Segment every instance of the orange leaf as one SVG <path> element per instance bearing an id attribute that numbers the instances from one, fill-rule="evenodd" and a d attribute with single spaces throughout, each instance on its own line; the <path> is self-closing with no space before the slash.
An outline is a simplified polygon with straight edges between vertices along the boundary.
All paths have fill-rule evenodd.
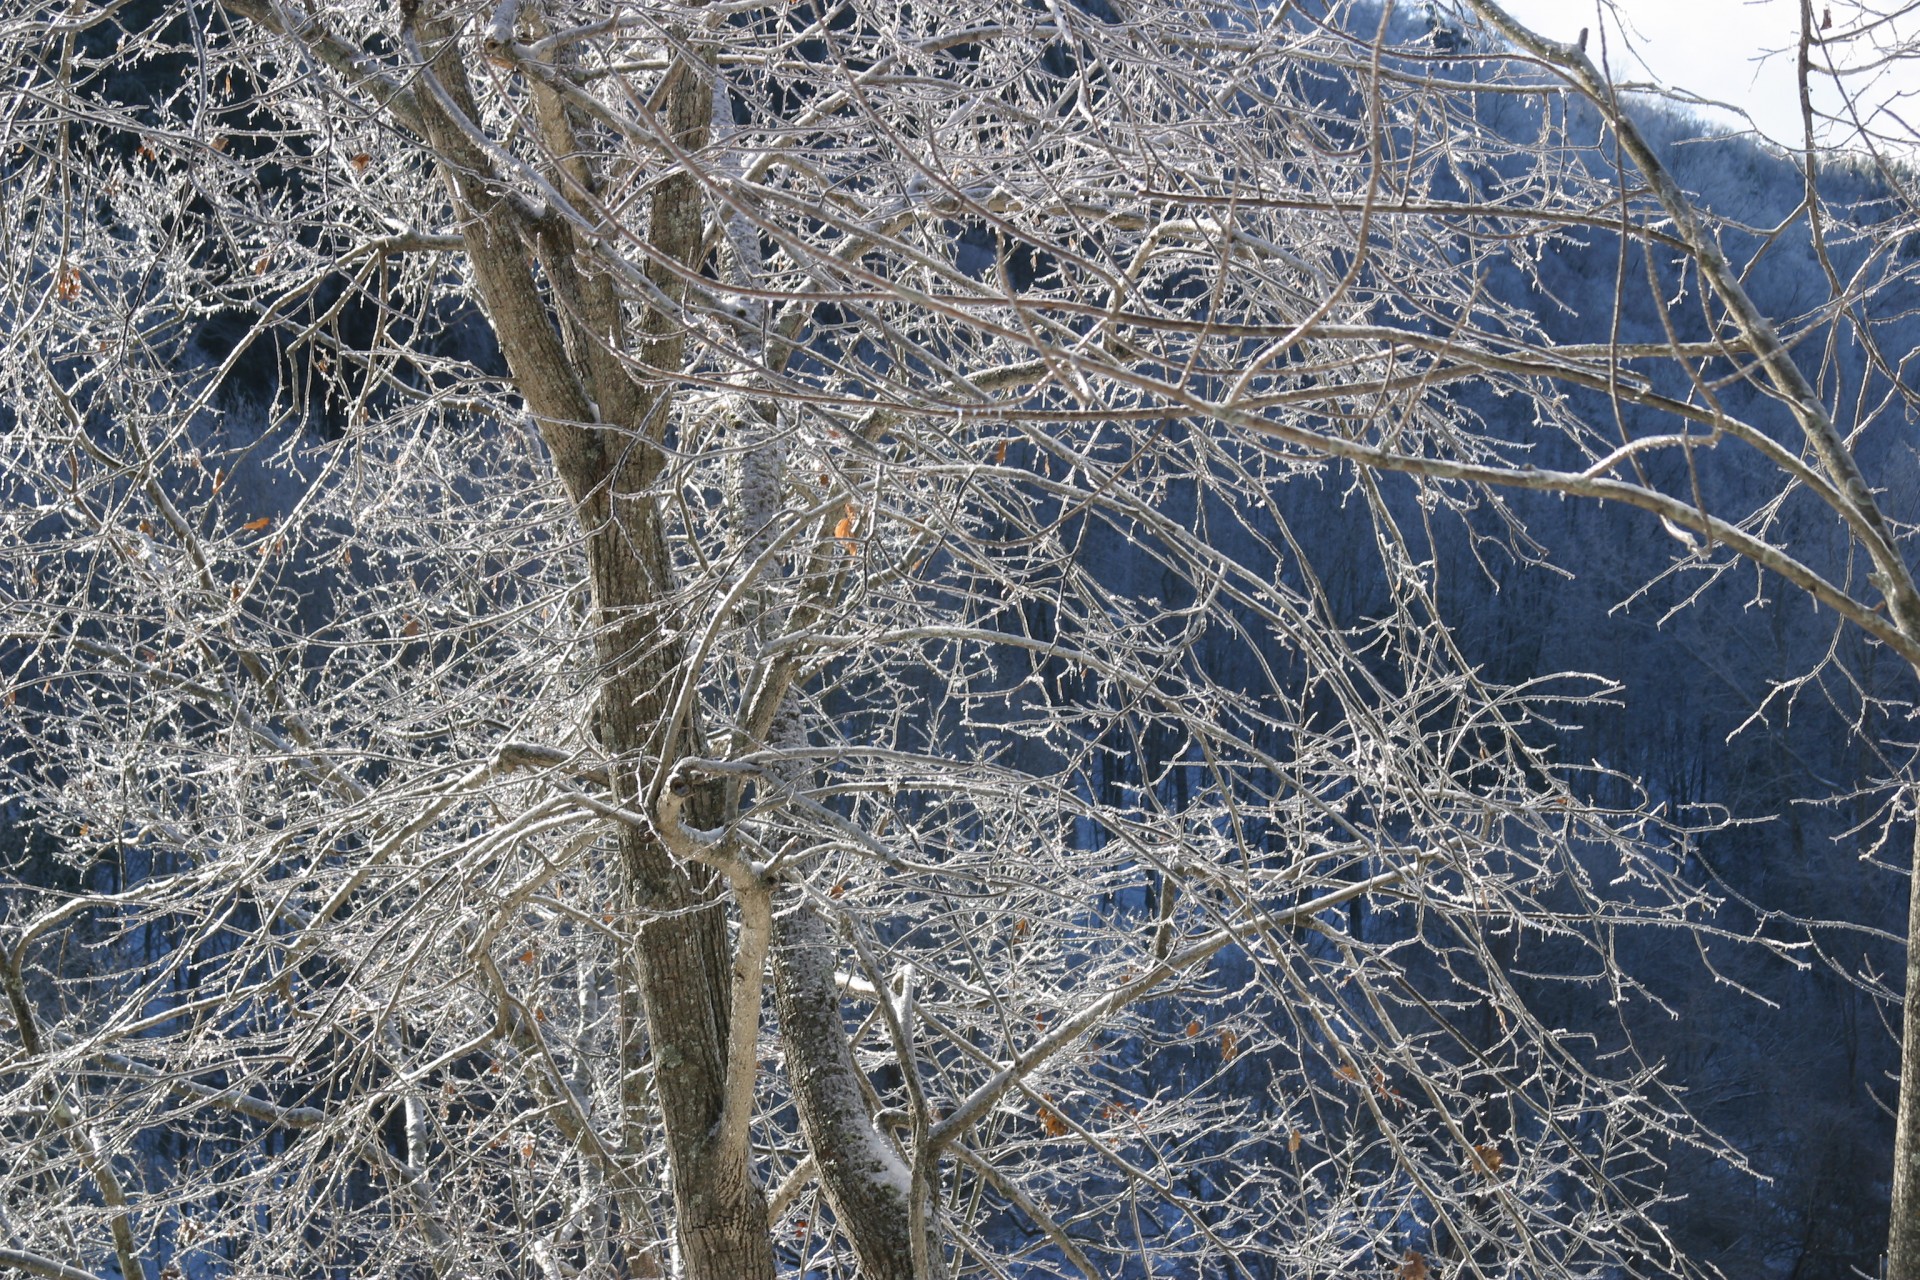
<path id="1" fill-rule="evenodd" d="M 1470 1164 L 1476 1171 L 1486 1176 L 1493 1176 L 1501 1170 L 1504 1164 L 1503 1154 L 1498 1146 L 1493 1144 L 1476 1144 L 1471 1148 Z"/>
<path id="2" fill-rule="evenodd" d="M 994 460 L 996 464 L 1004 464 L 1006 460 L 1008 451 L 1008 442 L 1005 440 L 1001 440 L 996 447 L 994 455 Z"/>
<path id="3" fill-rule="evenodd" d="M 76 267 L 63 265 L 57 275 L 57 292 L 63 300 L 72 301 L 80 295 L 82 287 L 82 276 Z"/>
<path id="4" fill-rule="evenodd" d="M 268 253 L 260 256 L 253 265 L 253 275 L 265 275 L 271 263 L 272 254 Z"/>
<path id="5" fill-rule="evenodd" d="M 349 162 L 356 172 L 365 172 L 371 162 L 371 156 L 365 153 L 357 153 L 350 157 Z"/>
<path id="6" fill-rule="evenodd" d="M 420 635 L 422 628 L 420 621 L 411 614 L 406 614 L 401 631 L 404 637 L 414 637 Z"/>
<path id="7" fill-rule="evenodd" d="M 837 900 L 842 898 L 846 891 L 846 886 L 844 882 L 838 882 L 831 887 L 830 892 L 830 897 Z"/>
<path id="8" fill-rule="evenodd" d="M 1227 1062 L 1233 1061 L 1238 1055 L 1239 1050 L 1236 1034 L 1230 1029 L 1223 1029 L 1219 1038 L 1223 1060 Z"/>
<path id="9" fill-rule="evenodd" d="M 1191 1020 L 1186 1026 L 1186 1035 L 1190 1038 L 1196 1037 L 1200 1035 L 1203 1029 L 1201 1022 L 1197 1020 Z"/>
<path id="10" fill-rule="evenodd" d="M 1342 1064 L 1336 1070 L 1336 1074 L 1342 1078 L 1352 1083 L 1359 1084 L 1361 1077 L 1359 1071 L 1350 1064 Z"/>
<path id="11" fill-rule="evenodd" d="M 1069 1132 L 1069 1126 L 1053 1109 L 1043 1106 L 1040 1111 L 1040 1117 L 1045 1133 L 1051 1137 L 1060 1137 Z"/>
<path id="12" fill-rule="evenodd" d="M 1428 1264 L 1420 1252 L 1407 1249 L 1398 1272 L 1399 1280 L 1428 1280 L 1429 1272 Z"/>
<path id="13" fill-rule="evenodd" d="M 263 530 L 269 527 L 272 523 L 272 517 L 263 516 L 245 523 L 242 527 L 243 531 L 253 532 Z"/>
<path id="14" fill-rule="evenodd" d="M 1303 1142 L 1303 1136 L 1300 1130 L 1292 1129 L 1289 1134 L 1288 1149 L 1290 1154 L 1297 1154 Z"/>
<path id="15" fill-rule="evenodd" d="M 520 959 L 521 963 L 529 965 L 534 964 L 536 957 L 536 953 L 534 949 L 529 947 L 521 954 Z"/>

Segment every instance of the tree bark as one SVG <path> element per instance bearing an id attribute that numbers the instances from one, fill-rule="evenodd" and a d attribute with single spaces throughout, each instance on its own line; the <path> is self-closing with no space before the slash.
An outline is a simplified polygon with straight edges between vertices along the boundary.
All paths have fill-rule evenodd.
<path id="1" fill-rule="evenodd" d="M 827 922 L 811 906 L 799 905 L 776 918 L 774 976 L 782 1042 L 786 1049 L 787 1073 L 809 1149 L 814 1153 L 819 1177 L 838 1224 L 853 1244 L 862 1280 L 925 1280 L 915 1274 L 910 1226 L 910 1172 L 869 1118 L 842 1015 L 833 964 L 837 954 Z"/>
<path id="2" fill-rule="evenodd" d="M 1920 1280 L 1920 817 L 1916 818 L 1913 868 L 1910 873 L 1906 980 L 1903 1014 L 1901 1070 L 1897 1102 L 1897 1120 L 1886 1280 Z"/>
<path id="3" fill-rule="evenodd" d="M 695 1280 L 745 1280 L 774 1274 L 765 1202 L 744 1161 L 728 1157 L 715 1140 L 724 1105 L 731 970 L 723 889 L 708 870 L 679 865 L 656 836 L 625 825 L 618 833 L 631 916 L 642 921 L 634 945 L 652 1072 L 668 1147 L 680 1248 L 687 1275 Z M 614 799 L 629 809 L 644 803 L 647 770 L 666 767 L 678 745 L 665 739 L 665 723 L 683 656 L 677 643 L 664 638 L 657 604 L 665 584 L 653 574 L 664 567 L 658 516 L 649 503 L 634 503 L 624 519 L 607 518 L 589 528 L 588 552 L 600 625 L 597 656 L 602 668 L 598 724 L 609 757 L 639 765 L 615 771 Z M 624 1072 L 646 1071 L 638 1037 L 626 1037 Z M 599 497 L 584 508 L 598 516 L 604 499 Z"/>
<path id="4" fill-rule="evenodd" d="M 575 296 L 609 309 L 607 335 L 581 333 L 577 321 L 555 312 L 534 278 L 529 255 L 549 258 L 548 277 L 576 283 L 594 274 L 569 259 L 578 244 L 567 226 L 537 224 L 485 184 L 488 163 L 452 113 L 476 114 L 452 33 L 422 24 L 423 59 L 445 92 L 445 105 L 431 92 L 423 96 L 425 125 L 457 203 L 466 211 L 465 244 L 496 338 L 573 501 L 584 539 L 591 590 L 599 689 L 594 724 L 613 768 L 613 798 L 623 807 L 644 809 L 650 780 L 672 766 L 682 747 L 667 724 L 684 655 L 665 603 L 672 598 L 672 561 L 651 483 L 660 468 L 655 436 L 644 424 L 660 422 L 666 388 L 644 391 L 602 341 L 618 332 L 618 305 L 589 286 Z M 746 1161 L 715 1141 L 725 1095 L 731 967 L 723 886 L 704 868 L 680 865 L 654 833 L 625 825 L 617 833 L 629 917 L 639 921 L 630 971 L 639 985 L 645 1031 L 629 1022 L 623 1033 L 623 1071 L 634 1081 L 651 1068 L 667 1146 L 682 1270 L 689 1280 L 757 1280 L 775 1273 L 765 1200 Z M 649 233 L 660 254 L 689 267 L 700 253 L 702 224 L 698 184 L 683 171 L 661 181 L 653 199 Z M 677 66 L 665 111 L 676 144 L 693 151 L 706 144 L 712 97 L 696 67 Z M 685 331 L 679 316 L 650 311 L 641 324 L 642 362 L 657 369 L 677 369 L 684 358 Z M 678 275 L 658 267 L 656 283 L 672 298 L 685 292 Z M 628 1088 L 621 1095 L 627 1108 L 644 1106 L 643 1092 Z M 626 1138 L 644 1132 L 631 1110 L 622 1125 Z"/>

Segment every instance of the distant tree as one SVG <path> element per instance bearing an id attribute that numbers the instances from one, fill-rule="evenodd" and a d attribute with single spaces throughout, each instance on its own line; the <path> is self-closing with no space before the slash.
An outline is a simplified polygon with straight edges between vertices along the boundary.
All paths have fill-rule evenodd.
<path id="1" fill-rule="evenodd" d="M 1650 569 L 1711 576 L 1757 565 L 1910 664 L 1920 663 L 1920 595 L 1858 455 L 1860 432 L 1909 408 L 1901 357 L 1873 349 L 1869 384 L 1824 396 L 1795 362 L 1828 338 L 1868 344 L 1911 267 L 1893 248 L 1915 225 L 1896 174 L 1878 210 L 1828 210 L 1813 177 L 1797 224 L 1832 242 L 1829 296 L 1784 333 L 1745 294 L 1728 236 L 1670 177 L 1587 48 L 1540 39 L 1483 3 L 1436 26 L 1387 6 L 1151 2 L 776 5 L 430 0 L 21 0 L 0 21 L 4 354 L 4 732 L 19 804 L 73 870 L 66 886 L 9 885 L 0 958 L 13 1039 L 0 1063 L 0 1263 L 44 1277 L 369 1274 L 631 1276 L 1142 1274 L 1590 1276 L 1692 1272 L 1662 1231 L 1659 1166 L 1676 1142 L 1722 1150 L 1624 1038 L 1574 1037 L 1534 1013 L 1542 989 L 1583 983 L 1599 1005 L 1640 991 L 1616 957 L 1625 927 L 1715 930 L 1712 881 L 1687 868 L 1694 823 L 1562 748 L 1565 722 L 1614 690 L 1578 674 L 1493 683 L 1457 645 L 1434 572 L 1439 540 L 1469 537 L 1495 567 L 1539 563 L 1515 490 L 1611 501 L 1648 512 Z M 1619 236 L 1619 293 L 1679 302 L 1660 343 L 1555 344 L 1515 290 L 1553 243 Z M 1289 509 L 1301 486 L 1340 488 L 1366 524 L 1371 560 L 1322 563 Z M 1770 479 L 1745 506 L 1701 479 L 1729 451 Z M 1828 510 L 1830 537 L 1804 548 L 1774 536 L 1786 504 Z M 1779 402 L 1798 434 L 1729 407 L 1741 382 Z M 1912 811 L 1905 772 L 1884 782 L 1888 817 Z"/>

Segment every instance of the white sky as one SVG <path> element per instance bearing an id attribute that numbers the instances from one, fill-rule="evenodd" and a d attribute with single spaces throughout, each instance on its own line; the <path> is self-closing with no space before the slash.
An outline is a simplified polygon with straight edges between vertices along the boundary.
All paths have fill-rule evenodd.
<path id="1" fill-rule="evenodd" d="M 1765 135 L 1798 146 L 1802 133 L 1794 68 L 1799 26 L 1799 0 L 1614 0 L 1615 10 L 1632 28 L 1624 34 L 1641 61 L 1621 49 L 1622 33 L 1609 22 L 1607 51 L 1614 76 L 1623 82 L 1656 78 L 1669 85 L 1744 108 Z M 1913 59 L 1853 81 L 1870 103 L 1897 113 L 1904 126 L 1883 114 L 1876 125 L 1909 138 L 1908 153 L 1920 148 L 1920 54 Z M 1598 61 L 1599 47 L 1595 0 L 1505 0 L 1505 9 L 1545 36 L 1571 41 L 1582 27 L 1592 28 L 1588 53 Z M 1860 22 L 1862 14 L 1857 0 L 1813 0 L 1815 20 L 1830 9 L 1834 35 Z M 1895 35 L 1920 41 L 1920 18 L 1909 17 Z M 1868 0 L 1881 11 L 1902 7 L 1895 0 Z M 1701 112 L 1729 124 L 1739 124 L 1737 118 L 1725 113 Z M 1823 104 L 1832 110 L 1839 98 L 1829 90 Z M 1870 50 L 1859 46 L 1852 59 L 1857 65 Z M 1781 51 L 1763 63 L 1757 60 L 1768 50 Z"/>

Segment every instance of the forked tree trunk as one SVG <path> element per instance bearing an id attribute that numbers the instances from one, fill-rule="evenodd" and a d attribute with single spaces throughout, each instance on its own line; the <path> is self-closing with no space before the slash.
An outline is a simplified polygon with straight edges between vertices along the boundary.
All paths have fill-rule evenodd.
<path id="1" fill-rule="evenodd" d="M 419 95 L 421 120 L 463 219 L 463 240 L 494 334 L 571 498 L 585 544 L 591 588 L 599 687 L 595 720 L 601 744 L 614 761 L 613 796 L 623 807 L 643 807 L 652 776 L 671 767 L 682 748 L 667 722 L 684 656 L 665 608 L 673 593 L 671 562 L 651 487 L 660 459 L 649 425 L 661 421 L 668 388 L 643 390 L 602 336 L 623 333 L 620 307 L 590 264 L 579 261 L 573 232 L 556 217 L 536 223 L 480 178 L 491 167 L 454 113 L 476 114 L 452 30 L 420 22 L 423 62 L 438 82 Z M 653 833 L 623 825 L 618 836 L 629 918 L 642 921 L 630 945 L 645 1026 L 623 1028 L 623 1071 L 631 1081 L 652 1076 L 668 1153 L 681 1272 L 689 1280 L 764 1280 L 775 1273 L 765 1201 L 744 1155 L 717 1142 L 726 1084 L 731 971 L 724 892 L 705 868 L 681 866 Z M 701 250 L 702 220 L 698 185 L 679 172 L 662 180 L 653 197 L 649 235 L 663 259 L 692 265 Z M 695 68 L 681 67 L 664 107 L 675 144 L 693 152 L 705 145 L 712 101 L 707 84 Z M 680 317 L 655 311 L 644 316 L 637 335 L 641 361 L 651 368 L 676 369 L 685 355 Z M 622 1089 L 623 1138 L 644 1136 L 644 1089 Z M 567 288 L 598 329 L 582 332 L 580 315 L 555 307 L 533 272 L 536 257 L 550 287 Z M 676 299 L 685 287 L 671 267 L 649 265 L 656 288 Z M 562 130 L 564 119 L 548 113 L 546 126 Z"/>

